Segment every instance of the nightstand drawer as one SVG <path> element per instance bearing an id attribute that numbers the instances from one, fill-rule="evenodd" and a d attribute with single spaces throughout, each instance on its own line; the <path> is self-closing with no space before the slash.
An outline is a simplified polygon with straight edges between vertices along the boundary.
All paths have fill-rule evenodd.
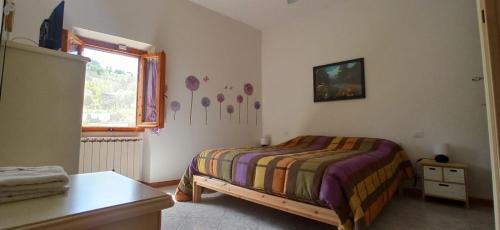
<path id="1" fill-rule="evenodd" d="M 437 182 L 429 181 L 425 181 L 425 195 L 432 195 L 444 198 L 449 198 L 459 200 L 466 200 L 466 192 L 465 185 L 453 184 Z"/>
<path id="2" fill-rule="evenodd" d="M 464 184 L 465 182 L 465 178 L 464 169 L 446 168 L 443 169 L 444 173 L 444 181 L 447 182 L 460 183 Z"/>
<path id="3" fill-rule="evenodd" d="M 429 180 L 442 181 L 443 179 L 443 171 L 441 167 L 428 166 L 424 166 L 423 169 L 424 178 L 425 180 Z"/>

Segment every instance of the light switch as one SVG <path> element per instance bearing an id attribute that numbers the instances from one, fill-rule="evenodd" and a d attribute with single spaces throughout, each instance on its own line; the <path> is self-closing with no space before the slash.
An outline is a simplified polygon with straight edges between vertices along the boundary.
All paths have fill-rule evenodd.
<path id="1" fill-rule="evenodd" d="M 424 136 L 424 131 L 416 131 L 413 136 L 413 138 L 423 138 Z"/>

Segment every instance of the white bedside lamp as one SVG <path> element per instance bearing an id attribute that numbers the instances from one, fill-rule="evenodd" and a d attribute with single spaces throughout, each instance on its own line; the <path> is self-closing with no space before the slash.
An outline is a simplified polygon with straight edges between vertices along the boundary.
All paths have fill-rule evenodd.
<path id="1" fill-rule="evenodd" d="M 442 163 L 448 163 L 449 161 L 449 156 L 448 158 L 449 152 L 449 144 L 445 143 L 439 143 L 434 146 L 435 161 Z"/>
<path id="2" fill-rule="evenodd" d="M 262 146 L 269 146 L 270 144 L 270 137 L 268 136 L 262 136 L 260 140 L 261 147 Z"/>

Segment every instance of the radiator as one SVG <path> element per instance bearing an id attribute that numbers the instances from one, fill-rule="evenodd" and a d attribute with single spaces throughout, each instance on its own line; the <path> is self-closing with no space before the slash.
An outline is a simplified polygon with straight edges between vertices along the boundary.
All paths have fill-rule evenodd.
<path id="1" fill-rule="evenodd" d="M 143 157 L 142 152 L 142 138 L 134 137 L 82 137 L 80 143 L 79 166 L 79 173 L 85 173 L 107 171 L 112 171 L 136 180 L 142 180 Z"/>

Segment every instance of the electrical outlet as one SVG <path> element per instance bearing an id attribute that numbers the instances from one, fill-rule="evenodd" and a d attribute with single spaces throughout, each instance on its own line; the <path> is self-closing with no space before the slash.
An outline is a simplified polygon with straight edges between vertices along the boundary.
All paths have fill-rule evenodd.
<path id="1" fill-rule="evenodd" d="M 413 138 L 424 138 L 424 131 L 417 131 L 413 134 Z"/>

